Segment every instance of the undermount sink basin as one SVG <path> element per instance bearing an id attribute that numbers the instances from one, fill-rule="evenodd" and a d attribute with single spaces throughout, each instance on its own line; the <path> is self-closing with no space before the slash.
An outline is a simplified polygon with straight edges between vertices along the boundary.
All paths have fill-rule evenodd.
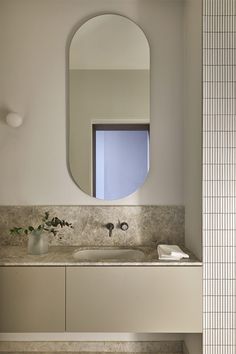
<path id="1" fill-rule="evenodd" d="M 141 250 L 129 249 L 124 249 L 114 248 L 106 249 L 102 248 L 104 249 L 89 249 L 76 251 L 73 255 L 73 256 L 76 260 L 85 261 L 104 261 L 108 260 L 113 261 L 138 261 L 143 259 L 145 255 L 144 254 Z"/>

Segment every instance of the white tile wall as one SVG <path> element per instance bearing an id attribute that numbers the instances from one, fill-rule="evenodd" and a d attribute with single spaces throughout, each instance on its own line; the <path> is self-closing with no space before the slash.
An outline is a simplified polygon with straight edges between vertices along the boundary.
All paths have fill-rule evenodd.
<path id="1" fill-rule="evenodd" d="M 236 354 L 236 348 L 236 0 L 203 0 L 203 250 L 203 272 L 204 284 L 203 309 L 204 313 L 203 328 L 203 342 L 204 354 Z"/>

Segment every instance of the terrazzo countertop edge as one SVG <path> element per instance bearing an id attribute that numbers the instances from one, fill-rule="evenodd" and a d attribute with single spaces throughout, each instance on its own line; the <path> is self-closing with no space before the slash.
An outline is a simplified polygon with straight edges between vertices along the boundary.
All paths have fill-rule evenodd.
<path id="1" fill-rule="evenodd" d="M 73 253 L 80 250 L 91 249 L 100 249 L 97 247 L 59 246 L 51 246 L 48 253 L 43 255 L 31 255 L 27 254 L 27 248 L 18 246 L 5 246 L 0 249 L 0 266 L 72 266 L 121 266 L 186 266 L 202 266 L 202 262 L 200 261 L 191 253 L 188 250 L 184 249 L 190 255 L 190 259 L 183 259 L 179 261 L 168 261 L 158 260 L 156 248 L 153 248 L 145 246 L 131 247 L 134 249 L 143 251 L 145 256 L 143 260 L 106 260 L 92 261 L 78 260 L 73 257 Z"/>

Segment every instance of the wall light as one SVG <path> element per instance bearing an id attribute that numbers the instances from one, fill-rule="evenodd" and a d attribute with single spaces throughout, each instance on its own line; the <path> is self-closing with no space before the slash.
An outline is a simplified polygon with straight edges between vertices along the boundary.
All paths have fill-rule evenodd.
<path id="1" fill-rule="evenodd" d="M 7 114 L 6 119 L 6 123 L 11 127 L 16 128 L 21 126 L 23 122 L 23 117 L 17 113 L 13 112 L 11 112 Z"/>

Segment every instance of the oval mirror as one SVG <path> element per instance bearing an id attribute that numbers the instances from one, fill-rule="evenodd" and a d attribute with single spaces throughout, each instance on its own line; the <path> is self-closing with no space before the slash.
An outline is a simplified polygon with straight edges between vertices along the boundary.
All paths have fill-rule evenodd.
<path id="1" fill-rule="evenodd" d="M 106 14 L 92 18 L 80 27 L 75 34 L 70 45 L 69 63 L 69 169 L 74 180 L 79 187 L 90 196 L 105 200 L 119 199 L 136 191 L 144 182 L 149 169 L 150 78 L 150 56 L 148 42 L 142 30 L 132 21 L 122 16 L 110 14 Z"/>

